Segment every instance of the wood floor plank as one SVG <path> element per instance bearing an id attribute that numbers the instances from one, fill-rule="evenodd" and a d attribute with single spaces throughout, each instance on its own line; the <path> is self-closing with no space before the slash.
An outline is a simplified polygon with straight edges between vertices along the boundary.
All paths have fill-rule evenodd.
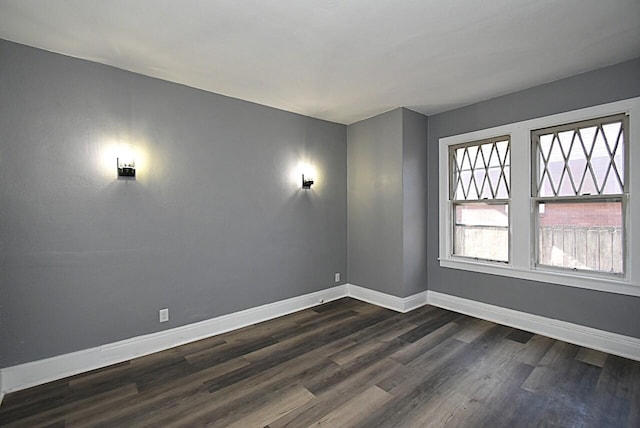
<path id="1" fill-rule="evenodd" d="M 352 339 L 356 342 L 368 342 L 373 340 L 386 341 L 400 336 L 410 330 L 417 328 L 418 324 L 409 320 L 402 314 L 394 314 L 394 315 L 378 323 L 363 329 L 352 335 Z"/>
<path id="2" fill-rule="evenodd" d="M 70 403 L 44 411 L 39 412 L 21 419 L 15 422 L 1 425 L 4 427 L 9 428 L 29 426 L 30 427 L 45 427 L 51 424 L 51 421 L 66 419 L 67 415 L 73 413 L 93 411 L 96 407 L 107 406 L 114 402 L 125 399 L 129 399 L 139 393 L 134 383 L 120 388 L 93 395 L 88 395 L 86 398 L 74 401 Z"/>
<path id="3" fill-rule="evenodd" d="M 416 325 L 409 323 L 395 323 L 391 326 L 386 325 L 373 331 L 367 336 L 358 333 L 351 336 L 352 340 L 358 342 L 349 348 L 330 356 L 331 359 L 342 366 L 346 365 L 357 358 L 375 351 L 379 344 L 391 341 L 397 338 L 408 330 L 413 329 Z M 384 321 L 378 324 L 384 324 Z"/>
<path id="4" fill-rule="evenodd" d="M 515 341 L 521 343 L 525 344 L 526 343 L 534 336 L 534 333 L 529 332 L 517 329 L 513 329 L 515 330 L 513 331 L 506 336 L 507 339 Z"/>
<path id="5" fill-rule="evenodd" d="M 412 343 L 429 334 L 448 323 L 453 321 L 459 317 L 459 314 L 452 312 L 444 312 L 421 324 L 415 328 L 400 336 L 399 339 L 407 342 Z"/>
<path id="6" fill-rule="evenodd" d="M 237 418 L 243 417 L 249 409 L 262 403 L 276 392 L 287 391 L 300 386 L 305 376 L 315 374 L 325 369 L 332 362 L 321 359 L 297 373 L 280 373 L 276 375 L 270 375 L 269 379 L 243 388 L 237 388 L 232 392 L 220 390 L 208 395 L 202 395 L 198 397 L 188 398 L 173 410 L 166 410 L 160 411 L 152 417 L 147 416 L 144 420 L 145 426 L 157 426 L 161 424 L 183 424 L 187 426 L 201 426 L 219 421 L 232 422 Z"/>
<path id="7" fill-rule="evenodd" d="M 639 425 L 632 423 L 630 418 L 630 414 L 632 407 L 629 400 L 606 393 L 595 393 L 588 407 L 589 411 L 589 421 L 593 427 L 626 427 L 629 420 L 629 427 L 633 426 L 637 427 Z"/>
<path id="8" fill-rule="evenodd" d="M 608 354 L 603 352 L 590 349 L 586 348 L 581 348 L 578 352 L 576 356 L 576 360 L 602 368 L 603 367 Z"/>
<path id="9" fill-rule="evenodd" d="M 294 337 L 299 337 L 300 334 L 314 331 L 329 324 L 331 324 L 353 318 L 357 318 L 359 314 L 353 310 L 349 310 L 347 311 L 343 311 L 334 314 L 330 312 L 323 312 L 315 318 L 301 322 L 287 329 L 271 335 L 273 338 L 279 341 Z"/>
<path id="10" fill-rule="evenodd" d="M 209 393 L 207 384 L 202 384 L 206 394 L 195 397 L 184 396 L 173 399 L 171 403 L 172 408 L 160 409 L 152 414 L 145 415 L 144 421 L 151 426 L 160 424 L 181 423 L 184 419 L 181 414 L 188 414 L 194 417 L 201 413 L 208 413 L 213 408 L 221 408 L 239 397 L 249 397 L 253 394 L 263 394 L 266 390 L 288 384 L 294 379 L 302 383 L 306 377 L 315 375 L 317 371 L 326 370 L 333 362 L 323 358 L 325 354 L 330 354 L 354 343 L 346 338 L 325 345 L 270 369 L 258 373 L 254 376 L 230 385 L 213 393 Z"/>
<path id="11" fill-rule="evenodd" d="M 634 372 L 637 368 L 637 364 L 619 356 L 608 355 L 602 368 L 601 375 L 596 386 L 597 393 L 606 393 L 627 399 L 632 397 L 635 383 L 638 381 L 637 376 L 634 376 Z"/>
<path id="12" fill-rule="evenodd" d="M 51 400 L 55 400 L 67 394 L 69 389 L 69 379 L 62 379 L 19 391 L 8 394 L 4 397 L 0 409 L 0 419 L 2 414 L 8 411 L 19 407 L 23 407 L 45 402 Z"/>
<path id="13" fill-rule="evenodd" d="M 565 342 L 556 341 L 541 360 L 539 364 L 533 371 L 529 377 L 522 386 L 525 389 L 532 392 L 537 392 L 554 387 L 559 376 L 562 376 L 567 368 L 571 366 L 579 349 L 576 345 L 569 344 Z"/>
<path id="14" fill-rule="evenodd" d="M 240 341 L 245 342 L 255 340 L 259 338 L 269 337 L 278 332 L 298 325 L 304 321 L 317 318 L 319 314 L 311 309 L 307 309 L 302 311 L 290 314 L 271 320 L 248 326 L 222 334 L 217 337 L 228 342 Z"/>
<path id="15" fill-rule="evenodd" d="M 300 343 L 299 341 L 287 341 L 283 342 L 286 346 L 278 348 L 278 352 L 273 353 L 269 352 L 267 356 L 254 362 L 251 366 L 239 369 L 226 375 L 207 382 L 210 392 L 214 392 L 255 375 L 268 369 L 279 365 L 343 337 L 348 336 L 361 328 L 378 322 L 381 320 L 380 316 L 368 316 L 356 321 L 342 320 L 332 326 L 330 325 L 308 334 L 308 339 Z"/>
<path id="16" fill-rule="evenodd" d="M 266 337 L 258 340 L 245 342 L 231 342 L 214 348 L 202 350 L 195 353 L 189 354 L 184 357 L 189 364 L 196 368 L 204 368 L 219 364 L 250 353 L 277 343 L 278 341 L 270 337 Z"/>
<path id="17" fill-rule="evenodd" d="M 4 401 L 0 410 L 0 426 L 26 418 L 38 413 L 46 412 L 65 405 L 68 403 L 67 394 L 68 396 L 68 383 L 41 390 L 43 394 L 42 397 L 32 394 L 28 394 L 23 401 L 13 398 L 9 400 L 5 407 Z"/>
<path id="18" fill-rule="evenodd" d="M 424 355 L 429 351 L 451 337 L 456 337 L 456 333 L 462 328 L 458 323 L 454 321 L 447 324 L 426 335 L 417 341 L 412 343 L 400 350 L 394 353 L 391 357 L 404 364 L 408 364 L 417 358 Z"/>
<path id="19" fill-rule="evenodd" d="M 233 423 L 229 424 L 224 420 L 216 420 L 215 426 L 234 428 L 259 427 L 272 422 L 298 408 L 315 397 L 304 386 L 297 386 L 283 394 L 274 394 L 268 397 L 270 399 L 261 406 L 242 418 L 238 419 Z"/>
<path id="20" fill-rule="evenodd" d="M 355 374 L 364 370 L 390 355 L 396 350 L 406 345 L 402 341 L 395 339 L 393 341 L 380 343 L 378 347 L 367 354 L 359 356 L 359 357 L 329 374 L 324 374 L 321 378 L 305 384 L 310 391 L 317 395 L 323 392 L 331 389 L 337 385 L 347 380 Z"/>
<path id="21" fill-rule="evenodd" d="M 67 425 L 72 426 L 95 426 L 110 423 L 114 426 L 128 425 L 145 417 L 158 409 L 165 409 L 185 397 L 190 398 L 199 393 L 204 395 L 208 394 L 206 386 L 202 382 L 204 378 L 216 376 L 249 364 L 246 360 L 240 357 L 192 374 L 182 379 L 176 379 L 163 385 L 158 385 L 153 389 L 132 397 L 124 396 L 112 403 L 98 403 L 101 405 L 93 409 L 84 409 L 70 414 L 67 419 Z"/>
<path id="22" fill-rule="evenodd" d="M 45 428 L 64 428 L 65 426 L 65 422 L 63 421 L 56 421 L 45 426 Z"/>
<path id="23" fill-rule="evenodd" d="M 392 397 L 390 395 L 378 387 L 374 385 L 362 393 L 351 399 L 337 409 L 331 412 L 315 423 L 309 427 L 348 427 L 353 425 L 364 418 L 382 405 Z"/>
<path id="24" fill-rule="evenodd" d="M 207 349 L 209 349 L 226 344 L 226 340 L 220 336 L 214 336 L 212 337 L 203 339 L 192 342 L 178 346 L 177 348 L 181 355 L 183 356 Z"/>
<path id="25" fill-rule="evenodd" d="M 379 387 L 388 392 L 395 390 L 401 386 L 405 387 L 410 384 L 416 385 L 433 373 L 445 367 L 451 359 L 466 349 L 469 345 L 452 338 L 448 338 L 415 359 L 395 373 L 391 374 L 377 383 Z"/>
<path id="26" fill-rule="evenodd" d="M 323 323 L 317 324 L 313 324 L 311 328 L 300 328 L 297 335 L 285 335 L 280 337 L 275 343 L 260 349 L 246 353 L 243 357 L 253 362 L 261 361 L 272 356 L 277 353 L 281 355 L 292 350 L 297 354 L 303 353 L 305 349 L 320 346 L 332 340 L 327 340 L 327 335 L 332 335 L 334 331 L 342 329 L 352 324 L 354 314 L 349 316 L 332 319 L 326 318 Z"/>
<path id="27" fill-rule="evenodd" d="M 420 427 L 424 426 L 451 427 L 462 427 L 466 425 L 462 423 L 468 420 L 473 413 L 478 409 L 482 407 L 482 403 L 470 401 L 468 397 L 455 390 L 449 389 L 437 394 L 433 394 L 428 403 L 420 404 L 420 411 L 412 414 L 402 423 L 406 426 L 413 426 Z"/>
<path id="28" fill-rule="evenodd" d="M 495 326 L 470 344 L 460 343 L 460 347 L 455 354 L 446 360 L 448 364 L 440 364 L 437 368 L 425 366 L 424 373 L 416 372 L 414 376 L 397 385 L 389 390 L 390 394 L 394 395 L 394 399 L 389 401 L 388 405 L 374 413 L 357 426 L 370 426 L 375 423 L 384 426 L 404 426 L 422 410 L 417 403 L 426 402 L 436 394 L 454 385 L 459 385 L 461 380 L 468 374 L 469 370 L 468 366 L 482 357 L 491 360 L 493 355 L 498 355 L 500 351 L 493 348 L 488 348 L 486 345 L 504 337 L 510 331 L 505 326 Z"/>
<path id="29" fill-rule="evenodd" d="M 71 387 L 97 381 L 101 379 L 107 379 L 112 377 L 119 372 L 124 372 L 130 369 L 131 361 L 126 361 L 115 364 L 109 366 L 70 377 L 68 382 Z"/>
<path id="30" fill-rule="evenodd" d="M 466 343 L 470 343 L 476 339 L 487 331 L 495 326 L 495 324 L 489 321 L 478 319 L 474 319 L 461 331 L 453 336 L 456 339 L 462 341 Z"/>
<path id="31" fill-rule="evenodd" d="M 328 302 L 314 307 L 309 310 L 319 313 L 328 312 L 337 312 L 347 310 L 362 308 L 371 306 L 363 302 L 355 299 L 351 299 L 345 297 Z"/>
<path id="32" fill-rule="evenodd" d="M 456 390 L 465 398 L 451 415 L 447 422 L 452 426 L 506 426 L 503 419 L 509 413 L 507 409 L 512 404 L 513 392 L 518 390 L 523 382 L 532 371 L 533 367 L 512 359 L 503 359 L 502 361 L 498 358 L 495 364 L 480 370 L 471 370 L 467 376 L 457 380 L 458 385 L 448 387 L 441 392 Z M 460 384 L 467 386 L 461 389 Z M 419 417 L 418 422 L 424 420 Z M 520 425 L 524 425 L 521 420 Z"/>
<path id="33" fill-rule="evenodd" d="M 305 405 L 295 410 L 274 422 L 269 424 L 270 428 L 292 428 L 311 425 L 341 406 L 346 402 L 375 385 L 378 381 L 387 376 L 394 373 L 403 366 L 393 360 L 386 358 L 368 367 L 342 382 L 335 385 L 332 389 L 316 395 L 316 397 Z"/>
<path id="34" fill-rule="evenodd" d="M 422 323 L 430 319 L 436 314 L 447 312 L 444 309 L 430 305 L 426 305 L 415 309 L 407 313 L 402 314 L 403 318 L 407 320 L 407 322 L 414 323 L 417 325 Z M 467 316 L 460 314 L 461 319 Z"/>
<path id="35" fill-rule="evenodd" d="M 515 357 L 519 361 L 534 366 L 538 365 L 541 360 L 546 354 L 556 341 L 547 337 L 539 335 L 534 335 L 520 350 Z"/>
<path id="36" fill-rule="evenodd" d="M 22 391 L 7 394 L 0 408 L 0 425 L 10 427 L 137 427 L 178 426 L 303 427 L 307 426 L 416 427 L 512 427 L 529 426 L 640 427 L 640 363 L 427 305 L 404 315 L 347 297 L 275 319 Z"/>
<path id="37" fill-rule="evenodd" d="M 639 427 L 640 425 L 640 404 L 640 365 L 633 362 L 627 360 L 627 364 L 633 363 L 631 370 L 631 374 L 629 382 L 631 385 L 631 389 L 630 396 L 629 400 L 632 404 L 629 417 L 629 426 Z"/>

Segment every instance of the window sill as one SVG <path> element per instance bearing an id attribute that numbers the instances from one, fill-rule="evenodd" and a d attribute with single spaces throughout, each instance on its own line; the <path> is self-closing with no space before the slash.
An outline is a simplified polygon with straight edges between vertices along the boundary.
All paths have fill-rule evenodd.
<path id="1" fill-rule="evenodd" d="M 640 297 L 640 286 L 621 278 L 608 278 L 584 275 L 585 274 L 571 274 L 540 269 L 526 269 L 502 264 L 479 261 L 463 260 L 447 258 L 439 258 L 440 267 L 477 272 L 554 284 L 579 288 Z"/>

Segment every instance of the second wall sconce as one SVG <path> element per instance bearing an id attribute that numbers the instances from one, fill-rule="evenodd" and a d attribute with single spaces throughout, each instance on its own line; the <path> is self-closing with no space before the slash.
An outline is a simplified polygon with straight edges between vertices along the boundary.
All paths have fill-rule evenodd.
<path id="1" fill-rule="evenodd" d="M 136 174 L 135 163 L 134 158 L 123 158 L 117 157 L 117 170 L 118 178 L 135 179 Z"/>
<path id="2" fill-rule="evenodd" d="M 305 178 L 304 172 L 302 175 L 302 188 L 305 189 L 310 189 L 314 182 L 313 178 L 309 177 Z"/>

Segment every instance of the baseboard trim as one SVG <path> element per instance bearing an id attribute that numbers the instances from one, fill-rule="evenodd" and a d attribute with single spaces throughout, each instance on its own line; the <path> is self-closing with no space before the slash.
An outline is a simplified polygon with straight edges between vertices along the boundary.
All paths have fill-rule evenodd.
<path id="1" fill-rule="evenodd" d="M 5 394 L 132 359 L 275 318 L 344 297 L 350 297 L 400 312 L 405 313 L 427 304 L 513 327 L 631 359 L 640 362 L 640 339 L 625 336 L 592 328 L 462 298 L 433 291 L 426 291 L 402 298 L 352 284 L 345 284 L 328 289 L 272 303 L 172 329 L 136 337 L 92 348 L 5 368 L 0 369 L 0 405 Z"/>
<path id="2" fill-rule="evenodd" d="M 369 289 L 352 284 L 347 284 L 348 296 L 360 300 L 403 313 L 405 313 L 424 305 L 427 303 L 427 291 L 419 293 L 403 298 L 402 298 L 377 291 Z"/>
<path id="3" fill-rule="evenodd" d="M 406 298 L 401 298 L 350 284 L 344 284 L 332 288 L 272 303 L 172 329 L 140 336 L 96 347 L 0 369 L 0 401 L 4 394 L 93 370 L 188 343 L 275 318 L 344 297 L 351 297 L 370 303 L 404 313 L 426 304 L 427 298 L 426 291 Z"/>
<path id="4" fill-rule="evenodd" d="M 5 394 L 114 364 L 188 343 L 275 318 L 347 296 L 349 287 L 345 284 L 316 292 L 272 303 L 172 329 L 136 337 L 92 348 L 0 369 L 0 398 Z"/>
<path id="5" fill-rule="evenodd" d="M 625 336 L 593 328 L 510 309 L 433 291 L 427 291 L 427 300 L 428 304 L 501 324 L 513 327 L 567 342 L 616 355 L 640 362 L 640 339 Z"/>

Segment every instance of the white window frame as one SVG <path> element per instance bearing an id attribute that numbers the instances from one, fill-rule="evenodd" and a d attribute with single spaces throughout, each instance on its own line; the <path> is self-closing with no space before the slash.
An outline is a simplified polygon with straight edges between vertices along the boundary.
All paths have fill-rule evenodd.
<path id="1" fill-rule="evenodd" d="M 620 101 L 495 127 L 439 139 L 439 261 L 441 267 L 478 272 L 627 295 L 640 296 L 640 97 Z M 625 231 L 626 239 L 624 275 L 608 275 L 600 273 L 577 272 L 549 269 L 535 264 L 535 234 L 534 229 L 536 217 L 531 194 L 532 160 L 531 131 L 539 129 L 622 113 L 629 115 L 629 141 L 624 141 L 627 147 L 628 193 Z M 510 244 L 509 263 L 497 263 L 479 260 L 462 259 L 453 255 L 452 241 L 452 214 L 449 199 L 449 146 L 496 137 L 502 135 L 511 135 L 511 186 L 509 210 L 510 216 L 509 240 Z"/>

